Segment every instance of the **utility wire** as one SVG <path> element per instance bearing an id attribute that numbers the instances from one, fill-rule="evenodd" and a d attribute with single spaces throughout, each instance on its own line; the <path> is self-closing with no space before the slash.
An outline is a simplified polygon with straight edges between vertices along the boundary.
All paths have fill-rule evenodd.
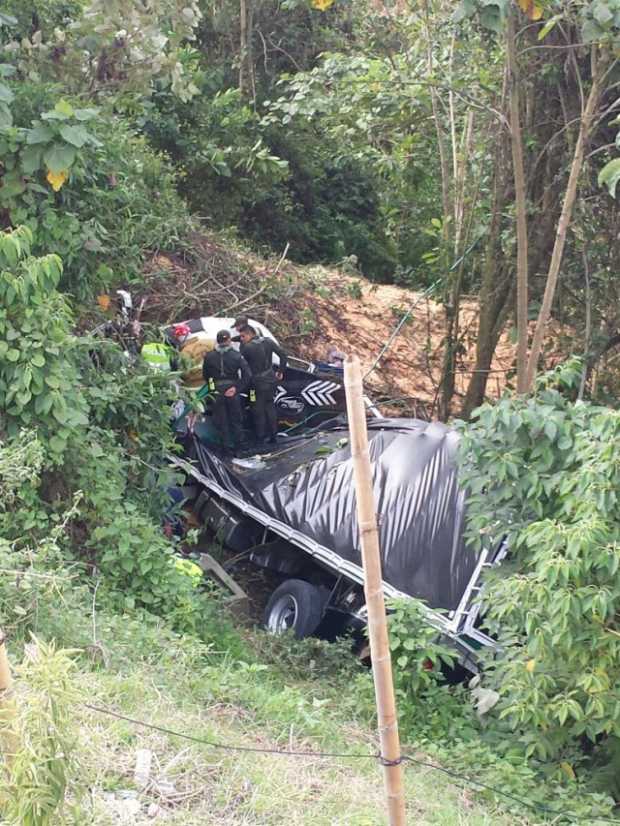
<path id="1" fill-rule="evenodd" d="M 436 281 L 423 291 L 417 299 L 404 314 L 392 332 L 389 338 L 379 353 L 369 370 L 363 375 L 363 381 L 376 369 L 384 355 L 388 350 L 411 314 L 422 301 L 434 292 L 440 281 Z"/>
<path id="2" fill-rule="evenodd" d="M 417 299 L 404 314 L 398 323 L 369 370 L 363 375 L 363 381 L 376 369 L 384 355 L 387 351 L 412 313 L 422 300 L 428 297 L 437 289 L 440 284 L 439 278 L 423 291 Z M 451 266 L 448 271 L 449 273 L 455 270 L 472 250 L 476 247 L 482 236 L 480 234 L 455 262 Z"/>
<path id="3" fill-rule="evenodd" d="M 300 757 L 368 759 L 380 759 L 380 755 L 368 753 L 350 753 L 330 752 L 298 751 L 235 745 L 231 745 L 194 736 L 133 718 L 103 707 L 96 706 L 85 702 L 83 707 L 102 714 L 111 716 L 121 720 L 129 722 L 142 727 L 218 749 L 233 752 L 242 752 L 272 754 L 283 756 Z"/>
<path id="4" fill-rule="evenodd" d="M 620 819 L 594 815 L 580 816 L 567 811 L 554 809 L 541 804 L 530 802 L 471 777 L 433 763 L 419 759 L 409 755 L 402 755 L 398 761 L 391 762 L 385 760 L 380 753 L 357 753 L 284 750 L 275 748 L 266 748 L 226 744 L 177 731 L 125 715 L 107 708 L 83 702 L 83 707 L 95 712 L 128 722 L 141 727 L 225 751 L 240 753 L 258 753 L 289 757 L 310 757 L 324 759 L 341 759 L 376 760 L 385 765 L 408 763 L 440 772 L 457 781 L 464 787 L 468 785 L 482 789 L 516 803 L 531 811 L 536 811 L 555 817 L 568 818 L 570 823 L 583 823 L 602 822 L 620 825 Z"/>

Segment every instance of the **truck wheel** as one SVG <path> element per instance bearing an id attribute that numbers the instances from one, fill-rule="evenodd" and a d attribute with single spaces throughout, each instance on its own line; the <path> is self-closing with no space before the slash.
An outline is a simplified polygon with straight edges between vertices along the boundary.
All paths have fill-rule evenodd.
<path id="1" fill-rule="evenodd" d="M 323 598 L 319 589 L 306 581 L 297 579 L 289 579 L 280 585 L 272 594 L 265 609 L 265 626 L 271 633 L 280 634 L 290 629 L 294 631 L 296 639 L 301 639 L 310 635 L 316 630 L 322 619 Z"/>

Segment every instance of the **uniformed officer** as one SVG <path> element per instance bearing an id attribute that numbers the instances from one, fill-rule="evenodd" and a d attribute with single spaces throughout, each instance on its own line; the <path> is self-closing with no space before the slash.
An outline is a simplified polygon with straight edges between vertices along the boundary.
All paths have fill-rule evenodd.
<path id="1" fill-rule="evenodd" d="M 232 347 L 231 334 L 227 329 L 217 333 L 215 349 L 207 353 L 204 358 L 202 368 L 203 377 L 214 399 L 213 410 L 214 423 L 225 446 L 229 446 L 233 449 L 239 446 L 242 440 L 242 412 L 240 394 L 248 388 L 251 380 L 251 372 L 246 360 Z"/>
<path id="2" fill-rule="evenodd" d="M 257 336 L 254 328 L 246 324 L 239 329 L 241 344 L 240 352 L 247 362 L 251 370 L 254 395 L 253 401 L 254 421 L 257 440 L 263 442 L 275 443 L 277 434 L 277 413 L 275 403 L 275 391 L 278 380 L 282 380 L 287 361 L 287 356 L 284 350 L 271 339 Z M 274 372 L 273 359 L 274 353 L 279 359 L 279 369 Z"/>

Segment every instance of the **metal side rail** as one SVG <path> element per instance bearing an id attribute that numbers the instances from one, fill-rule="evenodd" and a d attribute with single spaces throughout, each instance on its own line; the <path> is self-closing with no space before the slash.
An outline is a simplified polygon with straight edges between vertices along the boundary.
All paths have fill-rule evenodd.
<path id="1" fill-rule="evenodd" d="M 187 460 L 168 454 L 167 458 L 172 464 L 191 476 L 223 500 L 231 504 L 241 512 L 281 537 L 293 543 L 332 570 L 363 586 L 364 582 L 364 573 L 362 567 L 343 559 L 329 549 L 310 539 L 302 533 L 271 517 L 266 516 L 261 510 L 247 503 L 240 497 L 226 490 L 203 474 Z M 424 606 L 430 623 L 439 630 L 451 636 L 457 636 L 458 630 L 455 623 L 436 611 Z M 411 599 L 410 595 L 399 590 L 386 582 L 382 581 L 383 590 L 386 597 L 397 599 Z"/>

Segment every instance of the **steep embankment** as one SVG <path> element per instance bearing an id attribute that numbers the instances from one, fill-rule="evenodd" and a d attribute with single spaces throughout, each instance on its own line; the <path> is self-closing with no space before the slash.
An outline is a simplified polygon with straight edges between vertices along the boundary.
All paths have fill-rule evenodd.
<path id="1" fill-rule="evenodd" d="M 411 315 L 367 381 L 368 390 L 379 399 L 398 400 L 392 409 L 415 415 L 433 416 L 440 381 L 444 330 L 444 313 L 442 305 L 419 292 L 396 286 L 374 284 L 361 276 L 322 266 L 300 266 L 291 264 L 283 258 L 263 259 L 220 235 L 195 235 L 188 249 L 182 254 L 156 253 L 146 268 L 145 319 L 160 323 L 198 316 L 246 313 L 266 323 L 293 354 L 312 359 L 324 359 L 330 344 L 347 353 L 357 353 L 366 371 L 370 369 L 405 312 L 413 307 Z M 456 383 L 456 406 L 464 394 L 475 364 L 478 306 L 475 300 L 467 298 L 462 302 L 461 327 L 462 341 L 457 363 Z M 515 349 L 508 329 L 500 339 L 487 385 L 487 395 L 495 399 L 507 384 L 513 368 Z"/>

